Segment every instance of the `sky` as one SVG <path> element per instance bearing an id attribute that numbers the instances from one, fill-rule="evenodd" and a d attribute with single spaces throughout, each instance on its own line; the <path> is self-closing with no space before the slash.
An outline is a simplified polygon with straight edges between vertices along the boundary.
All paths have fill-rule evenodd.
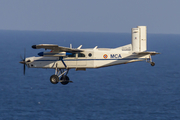
<path id="1" fill-rule="evenodd" d="M 132 28 L 139 26 L 147 26 L 148 33 L 165 34 L 180 34 L 180 0 L 0 0 L 0 30 L 15 30 L 48 31 L 64 31 L 87 32 L 105 32 L 126 33 L 130 33 Z"/>

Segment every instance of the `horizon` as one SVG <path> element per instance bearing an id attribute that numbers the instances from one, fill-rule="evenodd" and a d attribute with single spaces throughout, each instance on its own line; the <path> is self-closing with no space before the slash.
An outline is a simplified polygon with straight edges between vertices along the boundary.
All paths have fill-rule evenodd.
<path id="1" fill-rule="evenodd" d="M 167 34 L 180 34 L 180 28 L 179 24 L 180 18 L 179 14 L 180 8 L 179 6 L 180 2 L 179 0 L 175 0 L 171 1 L 167 0 L 156 0 L 146 1 L 142 0 L 130 1 L 123 1 L 115 0 L 111 1 L 105 0 L 88 1 L 76 0 L 77 1 L 70 0 L 66 1 L 60 0 L 46 1 L 48 0 L 33 0 L 29 1 L 19 0 L 16 1 L 12 0 L 0 0 L 0 14 L 1 18 L 0 27 L 1 30 L 13 30 L 48 31 L 61 31 L 90 32 L 125 33 L 130 33 L 132 28 L 139 26 L 147 26 L 148 33 Z"/>
<path id="2" fill-rule="evenodd" d="M 6 30 L 0 29 L 0 31 L 7 31 L 22 32 L 50 32 L 48 33 L 52 32 L 56 33 L 54 32 L 59 33 L 57 32 L 62 33 L 60 32 L 69 33 L 100 33 L 105 34 L 103 33 L 112 34 L 131 34 L 131 32 L 95 32 L 81 31 L 50 31 L 36 30 Z M 180 32 L 179 34 L 175 33 L 148 33 L 148 30 L 147 32 L 147 36 L 148 34 L 155 35 L 180 35 Z"/>
<path id="3" fill-rule="evenodd" d="M 8 30 L 0 29 L 0 31 L 7 31 L 22 32 L 50 32 L 48 33 L 52 32 L 56 33 L 54 32 L 59 33 L 57 32 L 61 33 L 59 32 L 70 33 L 100 33 L 104 34 L 102 33 L 113 34 L 131 34 L 131 32 L 94 32 L 88 31 L 90 32 L 86 31 L 52 31 L 38 30 Z M 148 33 L 148 32 L 147 30 L 147 35 L 149 34 L 153 34 L 157 35 L 155 34 L 160 35 L 158 34 L 162 35 L 160 34 L 165 35 L 180 35 L 180 32 L 179 34 L 175 33 Z"/>

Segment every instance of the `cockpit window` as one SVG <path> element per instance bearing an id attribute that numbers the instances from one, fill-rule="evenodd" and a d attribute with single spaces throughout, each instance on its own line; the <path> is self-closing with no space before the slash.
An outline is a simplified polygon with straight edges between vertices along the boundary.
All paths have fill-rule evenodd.
<path id="1" fill-rule="evenodd" d="M 76 53 L 72 53 L 72 55 L 68 55 L 68 57 L 76 57 Z"/>
<path id="2" fill-rule="evenodd" d="M 78 53 L 78 57 L 85 57 L 85 54 L 81 53 Z"/>

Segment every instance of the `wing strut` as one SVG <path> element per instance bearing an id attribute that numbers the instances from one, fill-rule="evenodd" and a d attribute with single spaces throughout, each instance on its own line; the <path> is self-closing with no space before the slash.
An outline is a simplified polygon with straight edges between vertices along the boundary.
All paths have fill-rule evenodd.
<path id="1" fill-rule="evenodd" d="M 59 58 L 62 62 L 66 69 L 67 69 L 67 65 L 64 63 L 63 58 L 64 57 L 59 57 Z"/>

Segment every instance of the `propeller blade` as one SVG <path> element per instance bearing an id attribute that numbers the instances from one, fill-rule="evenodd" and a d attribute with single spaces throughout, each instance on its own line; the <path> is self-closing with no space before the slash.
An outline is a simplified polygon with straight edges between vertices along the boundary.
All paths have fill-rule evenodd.
<path id="1" fill-rule="evenodd" d="M 25 69 L 26 67 L 24 62 L 24 69 L 23 72 L 25 76 Z"/>
<path id="2" fill-rule="evenodd" d="M 24 60 L 22 56 L 20 54 L 20 58 L 23 60 Z"/>
<path id="3" fill-rule="evenodd" d="M 26 49 L 24 47 L 24 60 L 25 62 L 26 54 Z"/>
<path id="4" fill-rule="evenodd" d="M 23 60 L 18 63 L 24 64 L 23 65 L 23 72 L 25 76 L 26 63 L 25 58 L 26 60 L 26 49 L 24 47 L 24 60 L 23 58 L 20 54 L 20 58 Z"/>

